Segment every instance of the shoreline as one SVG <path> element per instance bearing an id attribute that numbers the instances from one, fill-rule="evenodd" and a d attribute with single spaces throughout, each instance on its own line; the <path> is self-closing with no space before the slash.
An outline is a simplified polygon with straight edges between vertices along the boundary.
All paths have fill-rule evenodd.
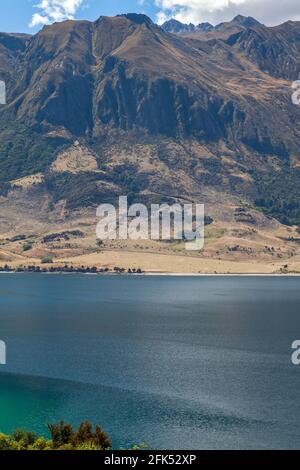
<path id="1" fill-rule="evenodd" d="M 152 272 L 130 273 L 127 272 L 123 273 L 114 272 L 110 271 L 106 272 L 98 272 L 94 273 L 90 272 L 79 272 L 75 271 L 71 272 L 59 271 L 52 272 L 48 271 L 47 272 L 43 271 L 0 271 L 0 275 L 10 274 L 11 275 L 19 275 L 23 274 L 30 275 L 62 275 L 69 276 L 74 275 L 97 276 L 131 277 L 133 276 L 138 277 L 136 276 L 157 277 L 300 277 L 300 273 L 186 273 Z"/>
<path id="2" fill-rule="evenodd" d="M 118 274 L 123 275 L 128 274 L 132 275 L 141 274 L 151 276 L 209 276 L 216 275 L 223 276 L 227 275 L 246 276 L 253 275 L 274 276 L 279 275 L 300 276 L 300 256 L 290 258 L 270 259 L 238 258 L 222 259 L 218 257 L 183 256 L 174 254 L 142 252 L 138 250 L 133 251 L 117 250 L 112 250 L 73 255 L 64 252 L 58 257 L 46 262 L 39 252 L 36 257 L 25 255 L 21 258 L 11 253 L 4 254 L 0 266 L 0 271 L 8 272 L 12 271 L 21 272 L 73 273 L 98 274 Z"/>
<path id="3" fill-rule="evenodd" d="M 100 275 L 130 275 L 163 276 L 197 277 L 206 276 L 288 276 L 296 277 L 300 276 L 300 259 L 286 260 L 281 260 L 276 263 L 264 260 L 260 263 L 253 260 L 240 260 L 203 259 L 196 257 L 185 257 L 162 254 L 142 253 L 136 252 L 132 253 L 111 251 L 74 257 L 56 259 L 45 262 L 37 258 L 30 258 L 21 260 L 17 259 L 3 261 L 0 265 L 0 273 L 28 273 L 51 274 L 77 274 Z"/>

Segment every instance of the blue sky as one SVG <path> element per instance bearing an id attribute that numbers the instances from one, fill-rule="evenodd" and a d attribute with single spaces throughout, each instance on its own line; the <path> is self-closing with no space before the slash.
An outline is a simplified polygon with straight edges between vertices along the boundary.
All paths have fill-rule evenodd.
<path id="1" fill-rule="evenodd" d="M 6 0 L 2 0 L 0 6 L 0 31 L 15 32 L 29 32 L 34 33 L 47 23 L 68 18 L 85 19 L 94 20 L 103 15 L 113 16 L 119 13 L 138 12 L 147 14 L 155 21 L 161 22 L 166 19 L 173 17 L 183 22 L 192 22 L 196 24 L 206 20 L 215 23 L 232 19 L 236 14 L 240 14 L 253 16 L 265 24 L 278 24 L 289 19 L 300 20 L 300 0 L 294 0 L 172 0 Z"/>
<path id="2" fill-rule="evenodd" d="M 33 33 L 42 27 L 41 23 L 33 27 L 29 26 L 32 21 L 33 14 L 43 14 L 43 9 L 34 8 L 41 0 L 2 0 L 0 3 L 0 31 L 13 32 L 26 32 Z M 154 6 L 154 2 L 150 1 L 148 5 L 137 0 L 88 0 L 82 2 L 81 6 L 78 8 L 73 16 L 78 19 L 87 19 L 94 20 L 103 15 L 113 16 L 120 13 L 133 12 L 144 12 L 155 19 L 158 8 Z"/>

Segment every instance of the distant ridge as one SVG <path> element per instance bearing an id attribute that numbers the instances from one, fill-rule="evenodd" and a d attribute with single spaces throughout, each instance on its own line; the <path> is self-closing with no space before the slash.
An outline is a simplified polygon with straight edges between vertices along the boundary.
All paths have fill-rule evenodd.
<path id="1" fill-rule="evenodd" d="M 170 33 L 182 34 L 187 33 L 201 31 L 210 31 L 214 30 L 214 26 L 209 23 L 202 23 L 198 25 L 195 25 L 191 23 L 189 24 L 184 24 L 174 19 L 170 19 L 163 24 L 162 27 L 164 30 Z"/>
<path id="2" fill-rule="evenodd" d="M 165 22 L 162 26 L 163 29 L 168 32 L 178 34 L 201 33 L 201 32 L 205 33 L 213 31 L 221 31 L 232 28 L 237 27 L 241 27 L 242 29 L 261 25 L 261 23 L 254 18 L 249 16 L 237 15 L 232 21 L 219 23 L 215 26 L 207 22 L 204 22 L 197 25 L 191 24 L 185 24 L 175 19 L 171 19 Z"/>

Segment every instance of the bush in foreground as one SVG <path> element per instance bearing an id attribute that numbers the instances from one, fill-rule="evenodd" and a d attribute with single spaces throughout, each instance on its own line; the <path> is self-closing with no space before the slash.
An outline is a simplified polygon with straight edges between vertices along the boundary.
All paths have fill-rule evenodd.
<path id="1" fill-rule="evenodd" d="M 92 424 L 86 421 L 81 424 L 77 430 L 73 430 L 73 426 L 62 421 L 58 424 L 49 424 L 48 427 L 52 438 L 49 440 L 34 433 L 21 430 L 17 430 L 10 435 L 0 434 L 0 451 L 9 450 L 95 450 L 110 450 L 112 446 L 109 436 L 97 425 L 94 431 Z"/>

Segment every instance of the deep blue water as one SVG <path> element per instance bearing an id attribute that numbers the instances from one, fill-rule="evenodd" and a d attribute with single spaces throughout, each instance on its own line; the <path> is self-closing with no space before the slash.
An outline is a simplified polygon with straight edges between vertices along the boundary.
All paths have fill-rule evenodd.
<path id="1" fill-rule="evenodd" d="M 291 343 L 300 337 L 300 279 L 287 277 L 133 277 L 62 275 L 10 275 L 0 274 L 0 339 L 6 340 L 8 365 L 0 367 L 0 429 L 6 433 L 17 427 L 25 427 L 45 434 L 47 423 L 64 419 L 75 424 L 87 419 L 100 424 L 112 437 L 115 448 L 145 441 L 152 448 L 220 449 L 235 448 L 300 448 L 300 368 L 291 364 Z"/>

